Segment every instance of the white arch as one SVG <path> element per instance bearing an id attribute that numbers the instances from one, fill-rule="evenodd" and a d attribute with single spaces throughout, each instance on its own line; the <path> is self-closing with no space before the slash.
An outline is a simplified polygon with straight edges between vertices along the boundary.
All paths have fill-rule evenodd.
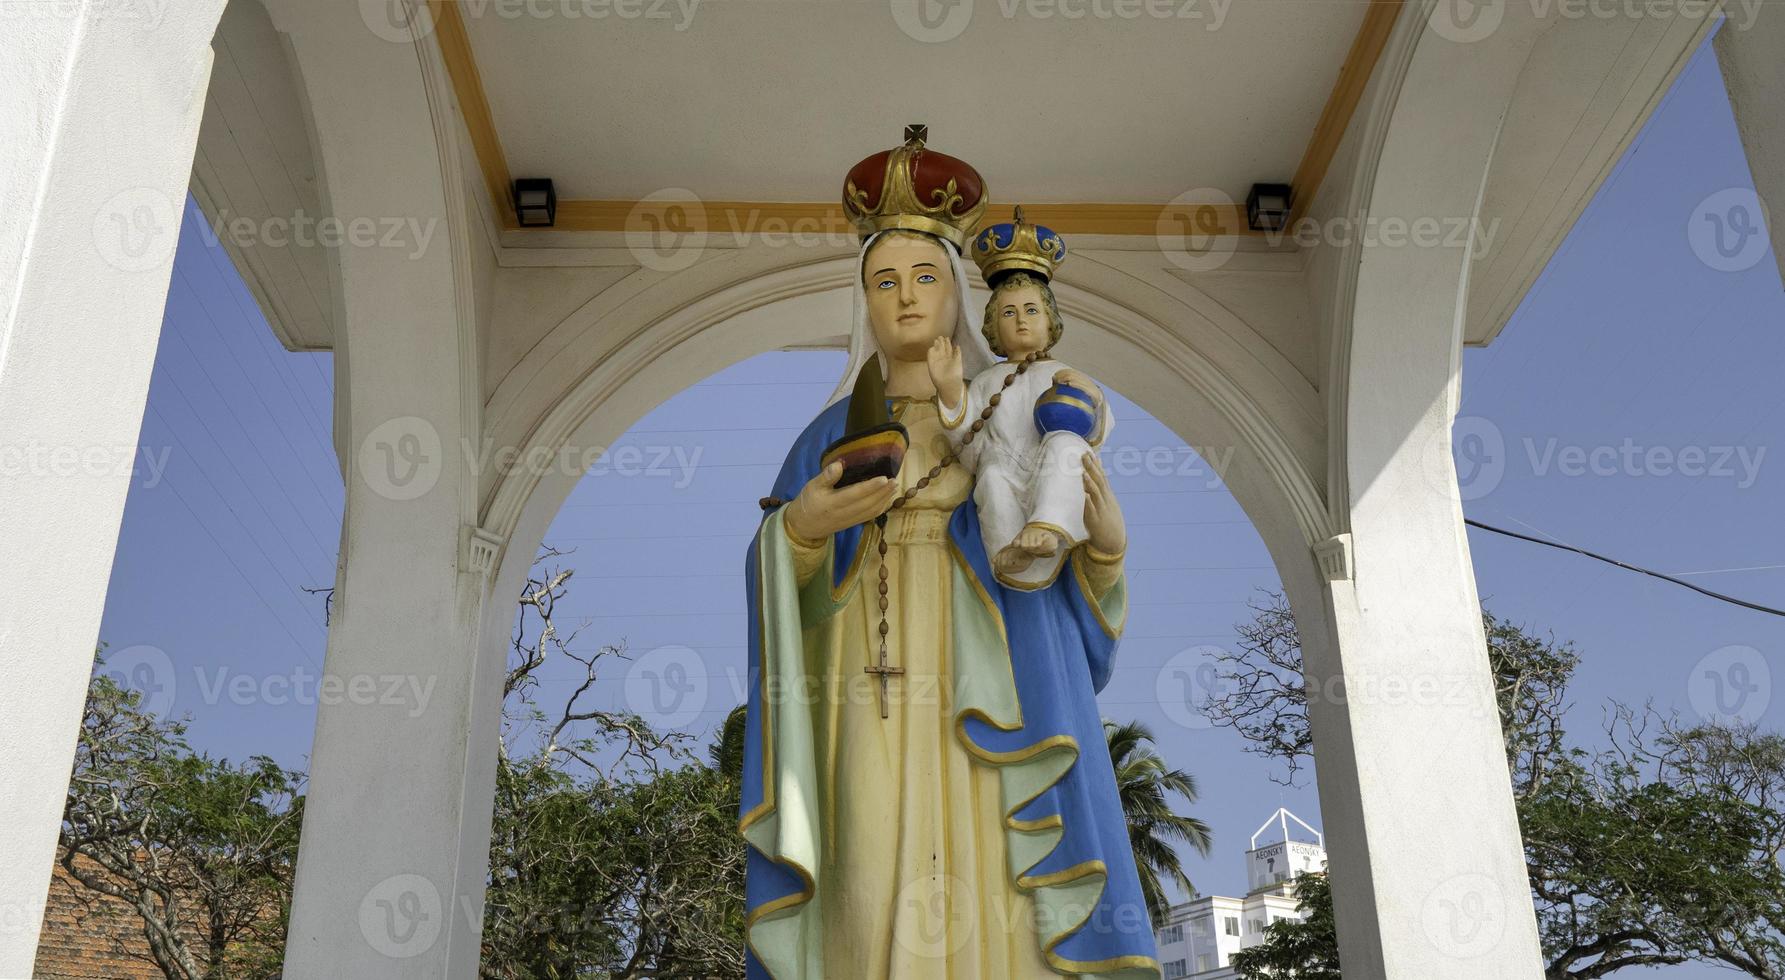
<path id="1" fill-rule="evenodd" d="M 599 296 L 566 320 L 504 379 L 486 409 L 495 445 L 514 445 L 522 458 L 564 459 L 609 444 L 663 399 L 725 366 L 769 350 L 825 343 L 839 332 L 816 313 L 828 299 L 843 322 L 854 263 L 849 254 L 786 257 L 760 252 L 725 255 L 614 302 Z M 1206 312 L 1151 288 L 1144 303 L 1111 287 L 1093 274 L 1060 282 L 1059 297 L 1070 324 L 1064 357 L 1129 395 L 1191 444 L 1234 449 L 1226 481 L 1263 535 L 1285 579 L 1307 580 L 1313 571 L 1308 549 L 1331 536 L 1324 494 L 1275 418 L 1250 395 L 1246 383 L 1218 365 L 1179 330 L 1170 329 L 1135 307 L 1170 310 L 1183 322 L 1208 323 Z M 522 582 L 546 528 L 581 474 L 523 467 L 495 476 L 487 487 L 481 528 L 504 543 L 494 594 L 507 595 Z M 529 415 L 538 417 L 521 439 L 508 440 Z M 492 622 L 485 643 L 503 641 Z"/>

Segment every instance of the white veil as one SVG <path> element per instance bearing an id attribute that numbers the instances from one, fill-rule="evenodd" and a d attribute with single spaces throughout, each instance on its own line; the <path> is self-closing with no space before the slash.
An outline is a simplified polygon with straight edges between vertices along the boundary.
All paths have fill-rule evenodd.
<path id="1" fill-rule="evenodd" d="M 981 332 L 974 324 L 970 285 L 961 256 L 953 244 L 936 237 L 947 255 L 957 288 L 959 301 L 959 316 L 952 339 L 962 352 L 964 378 L 969 382 L 980 372 L 994 364 L 995 360 Z M 848 362 L 838 387 L 826 403 L 827 407 L 850 395 L 859 371 L 869 357 L 880 352 L 869 319 L 861 273 L 870 247 L 884 232 L 877 232 L 862 243 L 858 256 Z"/>

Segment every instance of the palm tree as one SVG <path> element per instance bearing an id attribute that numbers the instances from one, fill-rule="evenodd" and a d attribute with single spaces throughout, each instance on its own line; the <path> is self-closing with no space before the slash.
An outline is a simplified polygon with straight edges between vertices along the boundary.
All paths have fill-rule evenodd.
<path id="1" fill-rule="evenodd" d="M 719 737 L 709 749 L 712 767 L 725 777 L 741 784 L 743 771 L 747 705 L 737 705 L 727 716 L 721 728 Z"/>
<path id="2" fill-rule="evenodd" d="M 1155 738 L 1148 727 L 1139 722 L 1120 724 L 1104 720 L 1106 738 L 1143 892 L 1155 929 L 1163 926 L 1169 905 L 1162 881 L 1168 878 L 1187 896 L 1196 893 L 1172 844 L 1187 843 L 1205 857 L 1211 851 L 1212 833 L 1205 821 L 1173 812 L 1168 796 L 1173 793 L 1183 796 L 1186 803 L 1196 803 L 1198 794 L 1194 778 L 1181 770 L 1167 768 L 1165 761 L 1150 747 Z"/>

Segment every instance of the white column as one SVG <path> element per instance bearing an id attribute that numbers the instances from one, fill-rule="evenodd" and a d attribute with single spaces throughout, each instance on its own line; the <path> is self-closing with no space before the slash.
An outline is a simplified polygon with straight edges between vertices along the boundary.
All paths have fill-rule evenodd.
<path id="1" fill-rule="evenodd" d="M 1759 199 L 1770 216 L 1770 238 L 1774 260 L 1785 277 L 1785 189 L 1785 128 L 1779 125 L 1780 106 L 1785 106 L 1785 12 L 1758 3 L 1730 4 L 1730 17 L 1719 30 L 1714 45 Z M 1732 236 L 1758 225 L 1758 218 L 1730 214 L 1728 209 L 1742 206 L 1738 196 L 1714 205 L 1731 233 L 1724 246 L 1735 250 L 1729 268 L 1741 268 L 1753 265 L 1740 241 Z M 1728 224 L 1731 218 L 1743 223 L 1740 227 Z M 1708 220 L 1707 216 L 1694 216 L 1694 220 Z"/>
<path id="2" fill-rule="evenodd" d="M 1480 609 L 1450 446 L 1457 403 L 1468 244 L 1421 245 L 1400 237 L 1392 246 L 1368 238 L 1355 257 L 1356 278 L 1329 382 L 1336 394 L 1334 509 L 1347 533 L 1315 549 L 1327 581 L 1322 632 L 1305 635 L 1323 821 L 1328 839 L 1341 958 L 1347 976 L 1367 980 L 1528 980 L 1542 975 L 1538 938 L 1482 629 Z M 1530 26 L 1511 23 L 1496 36 L 1467 45 L 1447 41 L 1424 26 L 1420 5 L 1410 5 L 1375 84 L 1395 87 L 1374 104 L 1387 118 L 1378 156 L 1365 161 L 1354 204 L 1372 219 L 1465 221 L 1477 214 L 1503 111 L 1529 48 Z"/>
<path id="3" fill-rule="evenodd" d="M 368 22 L 363 4 L 282 0 L 269 5 L 275 25 L 289 36 L 307 87 L 332 217 L 349 227 L 402 228 L 394 240 L 348 242 L 336 249 L 340 302 L 336 340 L 337 432 L 347 490 L 341 552 L 324 672 L 334 695 L 320 701 L 285 963 L 290 978 L 472 978 L 477 971 L 504 650 L 496 645 L 480 657 L 478 639 L 491 554 L 470 541 L 477 494 L 473 467 L 481 393 L 476 374 L 473 273 L 465 236 L 460 161 L 438 136 L 459 126 L 431 39 L 412 45 L 383 21 Z M 496 603 L 492 615 L 512 615 L 513 605 Z"/>
<path id="4" fill-rule="evenodd" d="M 0 196 L 0 540 L 6 556 L 0 563 L 0 977 L 30 976 L 77 735 L 155 352 L 211 64 L 209 44 L 225 0 L 185 0 L 175 6 L 92 1 L 77 3 L 7 2 L 0 22 Z"/>
<path id="5" fill-rule="evenodd" d="M 382 324 L 390 345 L 376 357 L 356 348 L 352 373 L 352 445 L 343 550 L 324 672 L 337 695 L 320 703 L 286 959 L 286 974 L 293 977 L 470 978 L 476 974 L 503 666 L 500 646 L 479 658 L 477 642 L 488 557 L 462 547 L 455 472 L 463 472 L 457 434 L 443 396 L 455 390 L 451 378 L 416 368 L 411 352 L 440 342 L 425 319 L 398 319 Z"/>

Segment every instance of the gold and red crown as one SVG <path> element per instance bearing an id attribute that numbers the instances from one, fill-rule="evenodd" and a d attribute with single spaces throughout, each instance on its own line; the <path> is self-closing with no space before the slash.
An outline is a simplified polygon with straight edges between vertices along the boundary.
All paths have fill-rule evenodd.
<path id="1" fill-rule="evenodd" d="M 988 203 L 982 178 L 974 168 L 963 161 L 925 148 L 927 126 L 906 126 L 906 141 L 902 146 L 874 154 L 855 165 L 847 175 L 843 198 L 845 212 L 862 237 L 894 228 L 924 232 L 945 238 L 961 249 L 983 215 Z"/>

